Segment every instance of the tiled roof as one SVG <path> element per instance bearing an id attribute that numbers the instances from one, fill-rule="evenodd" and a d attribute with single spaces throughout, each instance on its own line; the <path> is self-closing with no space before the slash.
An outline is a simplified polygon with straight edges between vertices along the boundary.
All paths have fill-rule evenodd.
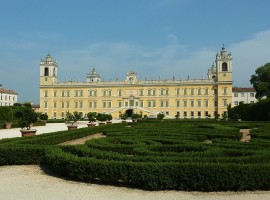
<path id="1" fill-rule="evenodd" d="M 0 93 L 9 94 L 17 95 L 17 93 L 11 90 L 6 89 L 2 88 L 0 88 Z"/>
<path id="2" fill-rule="evenodd" d="M 233 87 L 232 90 L 232 92 L 255 92 L 257 91 L 253 88 L 247 88 Z"/>

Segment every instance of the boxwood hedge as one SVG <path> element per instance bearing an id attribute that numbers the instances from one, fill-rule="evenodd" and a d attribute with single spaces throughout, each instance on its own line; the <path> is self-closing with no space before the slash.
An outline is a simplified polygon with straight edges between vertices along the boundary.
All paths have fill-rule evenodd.
<path id="1" fill-rule="evenodd" d="M 239 123 L 233 122 L 225 122 L 185 120 L 169 120 L 162 123 L 156 120 L 152 120 L 131 124 L 113 124 L 104 126 L 80 129 L 72 131 L 63 131 L 31 137 L 8 139 L 0 140 L 0 165 L 21 164 L 37 164 L 41 162 L 56 175 L 82 181 L 98 182 L 110 184 L 120 184 L 150 190 L 162 190 L 166 189 L 183 190 L 210 191 L 266 190 L 270 188 L 270 178 L 269 131 L 270 125 L 266 124 L 259 124 L 258 128 L 251 131 L 252 140 L 247 143 L 240 142 Z M 89 140 L 83 145 L 65 146 L 57 144 L 99 132 L 106 134 L 107 138 Z M 254 123 L 245 122 L 245 126 L 257 127 Z"/>

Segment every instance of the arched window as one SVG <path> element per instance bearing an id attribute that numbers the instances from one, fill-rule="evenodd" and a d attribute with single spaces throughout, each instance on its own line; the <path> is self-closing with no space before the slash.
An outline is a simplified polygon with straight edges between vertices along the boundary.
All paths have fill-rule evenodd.
<path id="1" fill-rule="evenodd" d="M 222 65 L 222 71 L 228 71 L 228 67 L 226 62 L 223 62 Z"/>
<path id="2" fill-rule="evenodd" d="M 46 67 L 44 70 L 44 76 L 49 76 L 49 69 Z"/>

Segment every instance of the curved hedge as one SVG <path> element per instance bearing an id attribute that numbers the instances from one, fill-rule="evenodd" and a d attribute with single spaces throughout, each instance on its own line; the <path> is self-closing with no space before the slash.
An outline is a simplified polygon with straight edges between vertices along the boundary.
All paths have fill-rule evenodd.
<path id="1" fill-rule="evenodd" d="M 113 124 L 104 126 L 80 129 L 72 131 L 63 131 L 30 137 L 0 140 L 0 165 L 15 164 L 36 164 L 41 162 L 57 175 L 81 181 L 100 182 L 110 184 L 120 184 L 150 190 L 162 190 L 166 189 L 206 191 L 249 190 L 263 190 L 270 189 L 270 144 L 270 139 L 268 131 L 270 127 L 268 124 L 226 122 L 181 120 L 160 122 L 153 120 L 130 124 Z M 88 140 L 85 145 L 65 146 L 56 144 L 82 137 L 103 131 L 107 138 Z M 242 126 L 249 127 L 259 127 L 251 131 L 252 139 L 250 143 L 240 143 L 241 135 L 238 128 Z"/>
<path id="2" fill-rule="evenodd" d="M 154 122 L 140 123 L 129 126 L 123 125 L 105 127 L 106 138 L 87 141 L 85 145 L 69 146 L 59 148 L 49 149 L 45 151 L 44 161 L 52 171 L 59 175 L 82 181 L 98 181 L 111 184 L 122 184 L 149 190 L 162 190 L 166 189 L 183 190 L 211 191 L 244 190 L 264 190 L 270 188 L 270 174 L 269 170 L 270 164 L 269 145 L 269 141 L 265 144 L 261 145 L 261 141 L 256 141 L 248 143 L 244 143 L 240 142 L 241 135 L 238 128 L 234 128 L 235 124 L 226 124 L 210 122 L 188 122 L 178 121 L 162 123 Z M 212 140 L 212 143 L 206 142 Z"/>

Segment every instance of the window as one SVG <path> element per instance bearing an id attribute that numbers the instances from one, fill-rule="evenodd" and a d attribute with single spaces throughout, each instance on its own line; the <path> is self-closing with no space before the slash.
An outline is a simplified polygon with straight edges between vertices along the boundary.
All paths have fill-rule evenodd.
<path id="1" fill-rule="evenodd" d="M 208 88 L 205 88 L 205 95 L 208 95 L 209 91 Z"/>
<path id="2" fill-rule="evenodd" d="M 65 117 L 65 113 L 63 111 L 61 114 L 61 118 L 64 119 Z"/>
<path id="3" fill-rule="evenodd" d="M 48 108 L 48 102 L 46 100 L 44 103 L 44 108 Z"/>
<path id="4" fill-rule="evenodd" d="M 238 101 L 234 101 L 234 105 L 238 106 L 236 105 L 238 105 Z"/>
<path id="5" fill-rule="evenodd" d="M 103 92 L 102 95 L 105 96 L 106 96 L 106 90 L 101 91 Z"/>
<path id="6" fill-rule="evenodd" d="M 151 107 L 151 101 L 148 101 L 148 107 Z"/>
<path id="7" fill-rule="evenodd" d="M 148 96 L 151 96 L 151 90 L 149 88 L 148 92 Z"/>
<path id="8" fill-rule="evenodd" d="M 218 101 L 215 100 L 214 103 L 215 106 L 218 106 Z"/>
<path id="9" fill-rule="evenodd" d="M 168 97 L 169 93 L 169 89 L 166 89 L 166 94 Z"/>
<path id="10" fill-rule="evenodd" d="M 65 92 L 63 91 L 61 91 L 61 97 L 64 97 L 65 96 Z"/>
<path id="11" fill-rule="evenodd" d="M 161 97 L 163 94 L 164 96 L 163 91 L 165 90 L 161 89 L 160 92 Z"/>
<path id="12" fill-rule="evenodd" d="M 254 101 L 250 101 L 250 103 L 254 103 Z"/>
<path id="13" fill-rule="evenodd" d="M 184 111 L 184 117 L 187 117 L 187 113 L 188 112 Z"/>
<path id="14" fill-rule="evenodd" d="M 243 93 L 241 93 L 241 97 L 244 97 L 246 95 Z"/>
<path id="15" fill-rule="evenodd" d="M 198 111 L 198 117 L 201 117 L 201 111 Z"/>
<path id="16" fill-rule="evenodd" d="M 167 99 L 166 104 L 167 109 L 169 106 L 169 101 Z"/>
<path id="17" fill-rule="evenodd" d="M 153 101 L 153 107 L 156 107 L 156 101 Z"/>
<path id="18" fill-rule="evenodd" d="M 66 103 L 62 101 L 61 103 L 61 107 L 64 108 L 64 103 Z"/>
<path id="19" fill-rule="evenodd" d="M 223 99 L 223 106 L 226 107 L 227 105 L 227 99 Z"/>
<path id="20" fill-rule="evenodd" d="M 70 107 L 70 103 L 68 102 L 66 102 L 66 108 L 69 108 Z"/>
<path id="21" fill-rule="evenodd" d="M 160 107 L 164 107 L 164 102 L 162 101 L 160 101 Z"/>
<path id="22" fill-rule="evenodd" d="M 205 107 L 208 107 L 208 100 L 205 100 Z"/>
<path id="23" fill-rule="evenodd" d="M 199 88 L 198 91 L 198 95 L 201 95 L 201 88 Z"/>
<path id="24" fill-rule="evenodd" d="M 227 88 L 225 88 L 227 87 L 223 88 L 223 92 L 225 96 L 227 93 Z"/>
<path id="25" fill-rule="evenodd" d="M 125 107 L 128 107 L 128 102 L 125 102 Z"/>
<path id="26" fill-rule="evenodd" d="M 69 90 L 67 91 L 66 92 L 67 97 L 71 96 L 70 95 L 70 91 Z"/>
<path id="27" fill-rule="evenodd" d="M 180 89 L 178 87 L 176 90 L 176 95 L 180 95 Z"/>
<path id="28" fill-rule="evenodd" d="M 80 96 L 83 96 L 83 90 L 80 91 Z"/>
<path id="29" fill-rule="evenodd" d="M 191 95 L 194 95 L 194 89 L 192 87 L 191 91 Z"/>
<path id="30" fill-rule="evenodd" d="M 176 107 L 180 107 L 180 101 L 178 99 L 176 102 Z"/>
<path id="31" fill-rule="evenodd" d="M 184 95 L 187 95 L 187 89 L 185 87 L 184 91 Z"/>
<path id="32" fill-rule="evenodd" d="M 78 108 L 78 103 L 79 102 L 75 101 L 75 108 Z"/>
<path id="33" fill-rule="evenodd" d="M 222 71 L 228 71 L 228 67 L 226 62 L 223 62 L 222 65 Z"/>
<path id="34" fill-rule="evenodd" d="M 122 107 L 122 101 L 118 101 L 118 106 L 119 108 Z"/>
<path id="35" fill-rule="evenodd" d="M 111 108 L 112 106 L 112 102 L 110 100 L 108 103 L 108 108 Z"/>
<path id="36" fill-rule="evenodd" d="M 94 108 L 98 107 L 97 106 L 97 102 L 96 101 L 92 102 L 94 103 Z"/>
<path id="37" fill-rule="evenodd" d="M 108 96 L 112 96 L 112 91 L 110 89 L 108 92 Z"/>
<path id="38" fill-rule="evenodd" d="M 57 115 L 55 111 L 53 114 L 54 119 L 55 118 L 57 118 Z"/>
<path id="39" fill-rule="evenodd" d="M 205 115 L 207 118 L 209 114 L 208 111 L 205 111 Z"/>
<path id="40" fill-rule="evenodd" d="M 140 101 L 140 107 L 144 108 L 142 107 L 144 107 L 143 101 Z"/>
<path id="41" fill-rule="evenodd" d="M 254 97 L 254 93 L 250 93 L 250 97 Z"/>
<path id="42" fill-rule="evenodd" d="M 54 91 L 53 96 L 56 97 L 57 95 L 57 91 Z"/>
<path id="43" fill-rule="evenodd" d="M 118 96 L 122 96 L 122 91 L 120 90 L 118 90 Z"/>
<path id="44" fill-rule="evenodd" d="M 154 88 L 153 92 L 153 96 L 157 95 L 156 94 L 156 90 Z"/>
<path id="45" fill-rule="evenodd" d="M 49 76 L 49 70 L 47 66 L 44 70 L 44 76 Z"/>
<path id="46" fill-rule="evenodd" d="M 83 103 L 84 102 L 80 101 L 80 108 L 83 108 Z"/>
<path id="47" fill-rule="evenodd" d="M 234 93 L 234 97 L 238 97 L 238 93 Z"/>
<path id="48" fill-rule="evenodd" d="M 48 91 L 45 91 L 44 93 L 44 97 L 48 97 Z M 7 100 L 7 99 L 6 98 L 6 100 Z"/>
<path id="49" fill-rule="evenodd" d="M 190 104 L 192 108 L 193 106 L 194 108 L 194 100 L 191 100 Z"/>
<path id="50" fill-rule="evenodd" d="M 194 117 L 194 111 L 191 111 L 191 117 Z"/>
<path id="51" fill-rule="evenodd" d="M 214 89 L 214 93 L 215 95 L 218 94 L 217 89 Z"/>
<path id="52" fill-rule="evenodd" d="M 103 101 L 103 108 L 106 108 L 106 101 Z"/>
<path id="53" fill-rule="evenodd" d="M 201 100 L 198 100 L 197 104 L 198 102 L 198 107 L 201 107 Z"/>
<path id="54" fill-rule="evenodd" d="M 90 101 L 89 104 L 89 108 L 92 108 L 93 106 L 93 102 Z"/>
<path id="55" fill-rule="evenodd" d="M 143 96 L 143 89 L 141 89 L 140 92 L 140 96 Z"/>
<path id="56" fill-rule="evenodd" d="M 184 107 L 187 107 L 187 101 L 185 99 L 184 103 Z"/>

